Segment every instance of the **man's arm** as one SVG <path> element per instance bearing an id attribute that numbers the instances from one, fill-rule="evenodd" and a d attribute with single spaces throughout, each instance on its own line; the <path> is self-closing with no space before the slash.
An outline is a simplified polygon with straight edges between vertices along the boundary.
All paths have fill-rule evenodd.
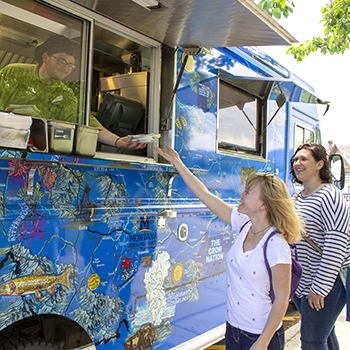
<path id="1" fill-rule="evenodd" d="M 101 125 L 98 128 L 100 131 L 98 135 L 98 141 L 105 144 L 118 147 L 118 148 L 137 149 L 141 149 L 145 147 L 147 143 L 140 143 L 138 139 L 136 142 L 132 142 L 132 137 L 120 137 L 117 135 L 111 132 L 107 129 Z"/>

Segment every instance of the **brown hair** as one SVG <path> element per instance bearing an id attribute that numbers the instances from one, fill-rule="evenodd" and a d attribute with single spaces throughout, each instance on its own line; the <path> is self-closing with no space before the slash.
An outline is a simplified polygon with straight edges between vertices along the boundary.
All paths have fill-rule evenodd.
<path id="1" fill-rule="evenodd" d="M 57 53 L 64 53 L 75 58 L 77 57 L 78 53 L 78 45 L 66 37 L 61 35 L 55 35 L 50 38 L 40 45 L 36 47 L 35 52 L 35 58 L 40 67 L 43 63 L 42 54 L 46 53 L 50 56 Z"/>
<path id="2" fill-rule="evenodd" d="M 292 176 L 292 181 L 301 184 L 303 183 L 299 180 L 298 180 L 294 171 L 294 167 L 293 166 L 295 157 L 298 152 L 303 149 L 310 150 L 313 157 L 317 162 L 322 160 L 324 163 L 324 165 L 319 171 L 320 176 L 322 183 L 332 183 L 332 177 L 330 168 L 330 164 L 328 158 L 327 153 L 325 149 L 321 144 L 314 143 L 308 144 L 310 143 L 304 143 L 297 148 L 294 154 L 290 160 L 290 173 Z"/>

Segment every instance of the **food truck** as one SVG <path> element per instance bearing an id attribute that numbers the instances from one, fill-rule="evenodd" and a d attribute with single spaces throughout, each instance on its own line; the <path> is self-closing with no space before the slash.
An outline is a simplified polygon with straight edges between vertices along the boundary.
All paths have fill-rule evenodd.
<path id="1" fill-rule="evenodd" d="M 288 45 L 296 40 L 251 0 L 104 0 L 42 0 L 0 0 L 0 71 L 9 64 L 34 65 L 36 48 L 53 34 L 63 35 L 77 44 L 78 52 L 74 70 L 63 83 L 73 92 L 78 104 L 75 122 L 61 121 L 36 103 L 37 88 L 32 88 L 14 102 L 12 98 L 20 93 L 0 74 L 0 99 L 11 94 L 1 107 L 0 118 L 0 338 L 1 349 L 102 349 L 202 349 L 223 338 L 225 323 L 225 256 L 237 234 L 208 210 L 187 188 L 173 166 L 157 156 L 152 147 L 169 145 L 175 148 L 191 171 L 214 193 L 230 204 L 237 205 L 249 173 L 271 171 L 285 181 L 292 195 L 294 189 L 289 173 L 289 159 L 298 145 L 304 142 L 321 142 L 317 104 L 327 105 L 310 86 L 257 47 L 267 45 Z M 97 130 L 89 126 L 91 118 L 96 118 L 105 127 L 121 136 L 141 134 L 148 146 L 138 151 L 121 149 L 97 142 Z M 65 102 L 61 95 L 53 96 L 47 101 L 49 108 Z M 24 78 L 17 83 L 31 86 Z M 33 103 L 29 103 L 28 93 L 33 95 Z"/>

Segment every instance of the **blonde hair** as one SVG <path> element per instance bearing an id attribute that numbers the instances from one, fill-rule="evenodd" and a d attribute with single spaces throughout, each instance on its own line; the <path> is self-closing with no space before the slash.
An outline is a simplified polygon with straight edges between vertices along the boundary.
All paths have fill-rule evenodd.
<path id="1" fill-rule="evenodd" d="M 292 243 L 301 239 L 301 234 L 304 230 L 304 223 L 296 213 L 294 202 L 289 194 L 285 183 L 279 178 L 272 173 L 253 173 L 246 179 L 246 191 L 250 190 L 260 184 L 261 194 L 261 200 L 265 203 L 271 224 L 275 227 L 278 232 L 285 238 L 288 243 Z"/>

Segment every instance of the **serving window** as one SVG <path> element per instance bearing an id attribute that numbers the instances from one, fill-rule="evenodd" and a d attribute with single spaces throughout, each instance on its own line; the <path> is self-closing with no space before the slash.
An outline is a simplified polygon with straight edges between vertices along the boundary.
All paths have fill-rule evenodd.
<path id="1" fill-rule="evenodd" d="M 101 124 L 112 132 L 118 131 L 118 136 L 124 136 L 133 133 L 157 133 L 158 129 L 159 87 L 160 67 L 160 47 L 158 43 L 93 12 L 66 1 L 63 6 L 57 1 L 57 8 L 50 4 L 46 5 L 32 0 L 0 0 L 0 88 L 2 92 L 0 98 L 0 110 L 47 119 L 55 119 L 97 127 Z M 43 57 L 40 47 L 51 39 L 55 43 L 58 37 L 65 37 L 74 47 L 74 56 L 70 51 L 63 54 L 49 53 L 47 57 L 68 74 L 50 76 L 50 82 L 39 73 L 41 65 L 39 58 Z M 119 109 L 115 109 L 109 119 L 99 110 L 107 95 L 117 101 Z M 140 154 L 109 146 L 98 145 L 100 151 L 112 153 L 120 152 L 146 156 L 153 156 L 152 150 L 147 154 L 147 147 Z M 137 118 L 132 122 L 129 117 L 134 107 L 137 112 Z M 125 111 L 124 119 L 116 112 Z"/>
<path id="2" fill-rule="evenodd" d="M 146 134 L 148 129 L 148 85 L 151 60 L 151 48 L 147 47 L 104 28 L 96 24 L 94 32 L 93 61 L 93 87 L 91 103 L 91 114 L 105 127 L 112 132 L 120 136 L 124 136 L 136 134 Z M 117 152 L 115 147 L 103 144 L 98 144 L 98 150 L 105 152 Z M 121 153 L 147 156 L 147 148 L 138 151 L 118 150 Z"/>

